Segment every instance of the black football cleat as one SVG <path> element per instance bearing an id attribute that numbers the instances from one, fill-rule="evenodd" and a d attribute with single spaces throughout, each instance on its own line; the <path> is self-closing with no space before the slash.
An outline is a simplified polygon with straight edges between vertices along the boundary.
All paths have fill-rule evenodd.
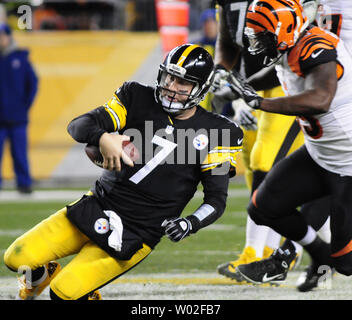
<path id="1" fill-rule="evenodd" d="M 334 269 L 332 269 L 328 266 L 322 265 L 324 266 L 318 266 L 317 264 L 313 263 L 311 265 L 306 268 L 304 272 L 299 278 L 297 282 L 297 290 L 301 292 L 308 292 L 316 288 L 321 284 L 323 285 L 323 281 L 329 281 L 334 273 Z"/>
<path id="2" fill-rule="evenodd" d="M 280 285 L 286 280 L 287 274 L 289 270 L 289 266 L 292 259 L 292 254 L 283 250 L 279 248 L 268 258 L 263 260 L 237 266 L 237 271 L 242 275 L 245 280 L 254 284 L 259 284 L 268 283 Z"/>

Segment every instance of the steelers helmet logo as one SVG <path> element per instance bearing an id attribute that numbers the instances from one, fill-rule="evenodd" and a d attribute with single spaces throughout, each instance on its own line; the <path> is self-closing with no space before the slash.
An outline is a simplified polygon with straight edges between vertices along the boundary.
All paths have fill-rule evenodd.
<path id="1" fill-rule="evenodd" d="M 100 219 L 96 220 L 94 227 L 95 231 L 99 234 L 104 234 L 108 232 L 110 228 L 109 227 L 109 223 L 107 219 L 103 218 L 98 218 Z"/>
<path id="2" fill-rule="evenodd" d="M 201 150 L 205 148 L 208 144 L 209 141 L 207 136 L 203 134 L 201 134 L 197 136 L 193 139 L 193 145 L 197 150 Z"/>

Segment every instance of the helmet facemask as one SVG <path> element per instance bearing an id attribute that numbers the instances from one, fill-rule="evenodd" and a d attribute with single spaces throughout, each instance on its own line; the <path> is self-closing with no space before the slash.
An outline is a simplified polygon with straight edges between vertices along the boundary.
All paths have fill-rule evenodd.
<path id="1" fill-rule="evenodd" d="M 200 87 L 196 79 L 185 76 L 186 70 L 183 68 L 174 64 L 169 64 L 167 67 L 162 64 L 159 69 L 159 73 L 157 83 L 157 97 L 165 111 L 174 115 L 180 114 L 183 111 L 191 108 L 199 104 L 204 97 L 205 93 L 201 94 L 204 89 Z M 171 90 L 170 86 L 175 80 L 182 89 L 178 91 Z"/>
<path id="2" fill-rule="evenodd" d="M 246 27 L 244 33 L 248 40 L 249 45 L 248 52 L 252 55 L 259 55 L 263 57 L 262 65 L 269 66 L 276 63 L 281 57 L 283 53 L 281 51 L 277 50 L 276 45 L 277 39 L 276 35 L 266 30 L 259 32 L 255 32 L 254 29 Z"/>

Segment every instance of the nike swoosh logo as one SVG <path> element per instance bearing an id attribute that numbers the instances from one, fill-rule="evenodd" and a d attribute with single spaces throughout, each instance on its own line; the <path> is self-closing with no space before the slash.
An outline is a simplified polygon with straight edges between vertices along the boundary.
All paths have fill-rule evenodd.
<path id="1" fill-rule="evenodd" d="M 313 52 L 311 56 L 313 58 L 315 58 L 321 54 L 324 50 L 325 49 L 321 49 L 321 50 L 317 52 Z"/>
<path id="2" fill-rule="evenodd" d="M 275 279 L 281 275 L 277 275 L 269 277 L 268 278 L 267 273 L 265 273 L 262 279 L 262 281 L 263 283 L 271 281 Z"/>
<path id="3" fill-rule="evenodd" d="M 243 137 L 242 139 L 238 139 L 237 141 L 238 145 L 241 145 L 243 140 Z"/>

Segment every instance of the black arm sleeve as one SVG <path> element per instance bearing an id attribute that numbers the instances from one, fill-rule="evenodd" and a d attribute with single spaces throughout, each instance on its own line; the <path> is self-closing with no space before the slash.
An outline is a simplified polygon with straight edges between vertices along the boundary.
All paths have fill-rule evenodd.
<path id="1" fill-rule="evenodd" d="M 218 175 L 214 175 L 209 171 L 202 173 L 202 180 L 201 180 L 204 190 L 204 200 L 202 205 L 191 215 L 187 217 L 192 223 L 192 233 L 196 232 L 200 229 L 205 227 L 211 224 L 217 220 L 223 213 L 226 207 L 227 193 L 229 181 L 229 174 Z"/>
<path id="2" fill-rule="evenodd" d="M 72 120 L 69 124 L 67 128 L 68 133 L 72 136 L 72 138 L 78 142 L 91 144 L 99 147 L 99 140 L 102 134 L 106 132 L 114 132 L 114 125 L 110 117 L 103 107 L 100 107 L 95 109 Z"/>

